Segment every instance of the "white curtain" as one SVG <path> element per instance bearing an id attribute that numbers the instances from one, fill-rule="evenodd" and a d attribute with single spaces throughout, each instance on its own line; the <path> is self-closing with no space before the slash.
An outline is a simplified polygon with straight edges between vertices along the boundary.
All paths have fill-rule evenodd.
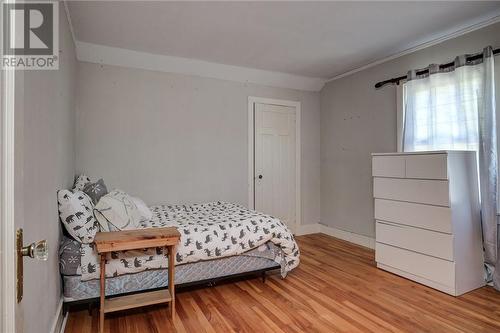
<path id="1" fill-rule="evenodd" d="M 479 146 L 478 105 L 482 88 L 483 65 L 460 67 L 451 72 L 431 74 L 425 78 L 408 81 L 404 86 L 405 114 L 404 139 L 404 151 L 453 150 L 473 150 L 477 151 Z"/>
<path id="2" fill-rule="evenodd" d="M 454 66 L 443 69 L 436 65 L 428 66 L 429 73 L 422 77 L 417 76 L 419 71 L 408 72 L 409 81 L 404 84 L 404 110 L 403 151 L 452 150 L 473 150 L 477 152 L 481 201 L 481 211 L 485 258 L 491 278 L 494 267 L 498 267 L 492 277 L 496 288 L 500 290 L 500 267 L 497 263 L 498 259 L 497 208 L 497 150 L 495 84 L 494 75 L 494 59 L 492 48 L 488 46 L 476 62 L 466 62 L 466 54 L 456 58 Z"/>

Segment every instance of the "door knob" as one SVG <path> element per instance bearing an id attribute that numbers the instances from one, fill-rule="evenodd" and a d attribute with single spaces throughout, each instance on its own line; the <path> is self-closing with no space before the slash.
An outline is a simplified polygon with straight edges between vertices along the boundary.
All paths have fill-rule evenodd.
<path id="1" fill-rule="evenodd" d="M 48 250 L 47 241 L 45 240 L 39 240 L 41 241 L 34 242 L 27 246 L 23 247 L 22 246 L 21 253 L 22 256 L 26 256 L 40 260 L 45 261 L 48 259 Z"/>
<path id="2" fill-rule="evenodd" d="M 261 179 L 264 177 L 261 175 L 259 175 L 258 178 Z"/>
<path id="3" fill-rule="evenodd" d="M 45 261 L 48 259 L 48 248 L 47 241 L 43 240 L 32 243 L 27 246 L 23 246 L 23 229 L 18 229 L 16 235 L 16 241 L 17 263 L 17 303 L 21 302 L 23 295 L 23 257 L 26 256 L 40 260 Z"/>

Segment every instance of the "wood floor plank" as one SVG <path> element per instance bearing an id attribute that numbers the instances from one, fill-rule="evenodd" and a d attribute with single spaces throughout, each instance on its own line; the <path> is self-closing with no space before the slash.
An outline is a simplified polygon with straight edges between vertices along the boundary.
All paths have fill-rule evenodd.
<path id="1" fill-rule="evenodd" d="M 373 250 L 359 246 L 322 234 L 297 237 L 301 253 L 301 265 L 284 280 L 277 274 L 270 276 L 265 283 L 258 278 L 178 293 L 176 305 L 177 314 L 174 321 L 169 316 L 169 308 L 165 305 L 157 305 L 110 314 L 105 319 L 105 333 L 205 332 L 209 333 L 228 332 L 276 332 L 280 333 L 299 332 L 452 332 L 500 332 L 500 293 L 488 286 L 458 297 L 453 297 L 427 287 L 376 268 Z M 87 333 L 96 332 L 98 323 L 98 312 L 94 311 L 91 317 L 87 311 L 70 312 L 65 333 Z"/>

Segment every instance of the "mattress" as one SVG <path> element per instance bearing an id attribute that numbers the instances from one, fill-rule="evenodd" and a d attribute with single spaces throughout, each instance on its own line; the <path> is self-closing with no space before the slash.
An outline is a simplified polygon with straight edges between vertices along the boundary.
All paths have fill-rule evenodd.
<path id="1" fill-rule="evenodd" d="M 260 247 L 239 255 L 217 259 L 184 264 L 176 266 L 175 277 L 176 285 L 216 278 L 274 267 L 279 268 L 279 263 L 275 262 L 276 254 L 280 250 L 274 243 L 269 242 Z M 82 281 L 80 264 L 80 243 L 63 236 L 60 246 L 60 270 L 63 280 L 63 296 L 65 302 L 81 300 L 98 297 L 100 289 L 99 280 Z M 168 286 L 168 269 L 155 269 L 136 273 L 106 278 L 106 295 L 110 296 L 120 294 L 164 287 Z"/>
<path id="2" fill-rule="evenodd" d="M 271 259 L 258 256 L 247 255 L 246 254 L 224 258 L 185 264 L 176 266 L 175 277 L 175 281 L 176 285 L 248 272 L 270 268 L 274 267 L 279 268 L 279 264 Z M 106 295 L 108 296 L 151 289 L 165 287 L 168 285 L 168 269 L 159 269 L 157 270 L 151 270 L 138 273 L 119 276 L 106 279 Z M 63 291 L 64 301 L 67 302 L 99 297 L 100 286 L 99 285 L 99 280 L 82 281 L 80 275 L 63 275 Z"/>
<path id="3" fill-rule="evenodd" d="M 287 227 L 277 218 L 251 210 L 239 205 L 222 202 L 212 202 L 203 204 L 187 205 L 160 205 L 151 207 L 153 214 L 152 219 L 143 223 L 142 228 L 173 226 L 178 228 L 181 235 L 180 245 L 175 256 L 176 267 L 175 284 L 182 284 L 277 267 L 281 268 L 281 276 L 285 277 L 287 273 L 298 265 L 300 252 L 293 236 Z M 167 259 L 162 249 L 144 249 L 140 250 L 114 252 L 106 257 L 106 295 L 114 295 L 168 286 Z M 99 297 L 99 257 L 91 244 L 82 244 L 64 238 L 60 248 L 60 269 L 63 279 L 63 295 L 66 302 Z"/>
<path id="4" fill-rule="evenodd" d="M 274 260 L 280 263 L 282 278 L 299 264 L 300 252 L 294 237 L 286 225 L 276 217 L 248 209 L 240 205 L 220 201 L 200 204 L 186 205 L 159 205 L 150 207 L 153 214 L 152 219 L 142 221 L 139 229 L 144 228 L 167 227 L 176 227 L 180 234 L 180 241 L 174 261 L 176 265 L 223 258 L 246 253 L 269 242 L 275 244 L 279 249 L 275 254 Z M 149 248 L 145 249 L 113 252 L 106 256 L 105 274 L 108 278 L 129 274 L 133 274 L 148 270 L 159 269 L 165 269 L 168 264 L 165 252 L 159 248 Z M 81 274 L 83 282 L 99 278 L 100 268 L 100 261 L 97 252 L 92 244 L 81 244 Z"/>

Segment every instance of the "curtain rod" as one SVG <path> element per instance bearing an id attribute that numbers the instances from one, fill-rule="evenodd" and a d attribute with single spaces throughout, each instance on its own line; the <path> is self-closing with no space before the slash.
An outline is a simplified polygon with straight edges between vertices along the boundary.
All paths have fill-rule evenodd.
<path id="1" fill-rule="evenodd" d="M 376 89 L 383 87 L 384 85 L 391 84 L 399 84 L 399 82 L 406 79 L 408 75 L 404 75 L 399 77 L 390 79 L 376 83 L 375 86 Z M 466 61 L 472 61 L 476 60 L 481 59 L 483 55 L 481 54 L 476 54 L 478 55 L 471 56 L 466 58 Z M 441 69 L 445 69 L 449 67 L 454 66 L 455 62 L 453 61 L 451 62 L 439 65 L 440 70 Z M 416 75 L 423 75 L 427 74 L 429 70 L 427 69 L 423 69 L 425 70 L 418 71 L 417 70 Z M 493 53 L 495 56 L 500 54 L 500 48 L 493 50 Z"/>

